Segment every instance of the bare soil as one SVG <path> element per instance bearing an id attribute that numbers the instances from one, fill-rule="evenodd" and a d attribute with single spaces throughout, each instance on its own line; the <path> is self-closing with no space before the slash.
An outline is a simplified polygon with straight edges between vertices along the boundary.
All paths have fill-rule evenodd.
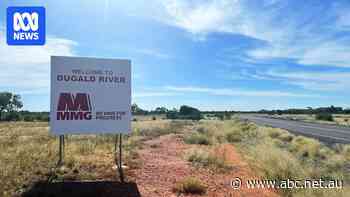
<path id="1" fill-rule="evenodd" d="M 232 166 L 232 170 L 223 173 L 215 172 L 209 169 L 194 167 L 183 158 L 185 151 L 192 148 L 197 145 L 189 145 L 184 143 L 180 135 L 170 134 L 146 141 L 143 149 L 139 150 L 140 161 L 142 164 L 139 168 L 129 171 L 131 179 L 135 181 L 140 192 L 141 196 L 148 197 L 162 196 L 166 197 L 177 196 L 184 196 L 184 194 L 177 194 L 172 191 L 175 184 L 186 177 L 195 177 L 203 183 L 207 188 L 207 193 L 203 196 L 220 196 L 224 197 L 239 196 L 254 196 L 259 197 L 264 196 L 268 197 L 273 196 L 278 196 L 278 194 L 274 191 L 266 189 L 248 189 L 243 183 L 242 188 L 236 190 L 231 187 L 230 182 L 236 177 L 240 177 L 243 181 L 247 179 L 257 179 L 257 178 L 240 156 L 232 145 L 226 144 L 217 147 L 215 151 L 219 154 L 223 154 Z M 188 196 L 196 196 L 194 195 L 185 195 Z"/>

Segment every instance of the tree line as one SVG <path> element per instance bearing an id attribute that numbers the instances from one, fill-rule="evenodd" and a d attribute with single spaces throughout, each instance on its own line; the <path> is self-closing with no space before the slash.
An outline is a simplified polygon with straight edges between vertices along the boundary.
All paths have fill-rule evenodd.
<path id="1" fill-rule="evenodd" d="M 141 109 L 137 104 L 133 104 L 131 108 L 133 110 L 131 110 L 133 115 L 158 115 L 165 114 L 167 119 L 184 119 L 199 120 L 203 118 L 202 114 L 200 110 L 190 106 L 184 105 L 182 105 L 179 109 L 179 110 L 175 108 L 171 109 L 167 109 L 166 107 L 158 107 L 153 110 L 149 110 L 151 111 Z"/>
<path id="2" fill-rule="evenodd" d="M 49 121 L 49 112 L 32 112 L 28 111 L 20 110 L 23 106 L 23 102 L 21 101 L 21 97 L 20 95 L 9 92 L 0 92 L 0 120 L 5 121 Z"/>
<path id="3" fill-rule="evenodd" d="M 147 110 L 140 108 L 137 104 L 133 103 L 131 107 L 132 115 L 159 115 L 164 114 L 169 119 L 184 119 L 201 120 L 204 116 L 209 117 L 214 117 L 222 120 L 226 119 L 230 119 L 233 114 L 238 113 L 255 113 L 275 115 L 292 114 L 350 114 L 350 109 L 348 108 L 336 107 L 332 105 L 329 107 L 324 107 L 314 108 L 310 107 L 304 108 L 298 108 L 279 110 L 281 109 L 273 110 L 264 110 L 266 109 L 255 111 L 201 111 L 198 109 L 187 105 L 183 105 L 178 109 L 174 108 L 168 109 L 165 107 L 157 107 L 153 110 Z M 21 110 L 23 106 L 20 95 L 9 92 L 0 92 L 0 121 L 49 121 L 49 112 L 33 112 Z"/>
<path id="4" fill-rule="evenodd" d="M 274 114 L 280 115 L 285 114 L 350 114 L 350 108 L 348 108 L 336 107 L 332 105 L 329 107 L 322 107 L 316 108 L 308 107 L 303 109 L 293 108 L 295 109 L 275 110 L 262 110 L 254 112 L 254 113 L 271 114 L 273 115 Z"/>

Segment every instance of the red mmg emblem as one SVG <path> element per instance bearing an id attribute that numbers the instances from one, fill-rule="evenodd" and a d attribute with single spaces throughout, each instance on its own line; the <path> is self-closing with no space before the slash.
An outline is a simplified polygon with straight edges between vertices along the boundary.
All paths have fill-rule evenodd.
<path id="1" fill-rule="evenodd" d="M 90 120 L 92 119 L 91 112 L 92 109 L 90 95 L 85 93 L 78 93 L 75 95 L 71 93 L 60 93 L 57 110 L 58 110 L 57 115 L 57 120 Z"/>

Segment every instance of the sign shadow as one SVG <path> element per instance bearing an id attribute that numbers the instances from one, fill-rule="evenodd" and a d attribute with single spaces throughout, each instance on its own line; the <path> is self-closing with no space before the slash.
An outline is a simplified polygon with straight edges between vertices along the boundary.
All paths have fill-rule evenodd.
<path id="1" fill-rule="evenodd" d="M 108 197 L 112 196 L 129 197 L 139 197 L 141 196 L 138 189 L 137 184 L 133 182 L 125 183 L 110 181 L 66 181 L 62 182 L 57 182 L 53 183 L 43 182 L 39 182 L 35 183 L 32 187 L 21 195 L 23 197 L 73 197 L 81 196 L 82 197 Z"/>

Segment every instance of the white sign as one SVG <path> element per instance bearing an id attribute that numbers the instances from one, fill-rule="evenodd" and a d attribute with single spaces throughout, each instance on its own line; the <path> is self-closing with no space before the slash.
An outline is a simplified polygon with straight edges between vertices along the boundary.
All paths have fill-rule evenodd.
<path id="1" fill-rule="evenodd" d="M 66 134 L 88 134 L 111 133 L 129 133 L 131 125 L 131 60 L 106 59 L 52 56 L 51 59 L 51 105 L 50 122 L 51 132 L 57 135 Z"/>

